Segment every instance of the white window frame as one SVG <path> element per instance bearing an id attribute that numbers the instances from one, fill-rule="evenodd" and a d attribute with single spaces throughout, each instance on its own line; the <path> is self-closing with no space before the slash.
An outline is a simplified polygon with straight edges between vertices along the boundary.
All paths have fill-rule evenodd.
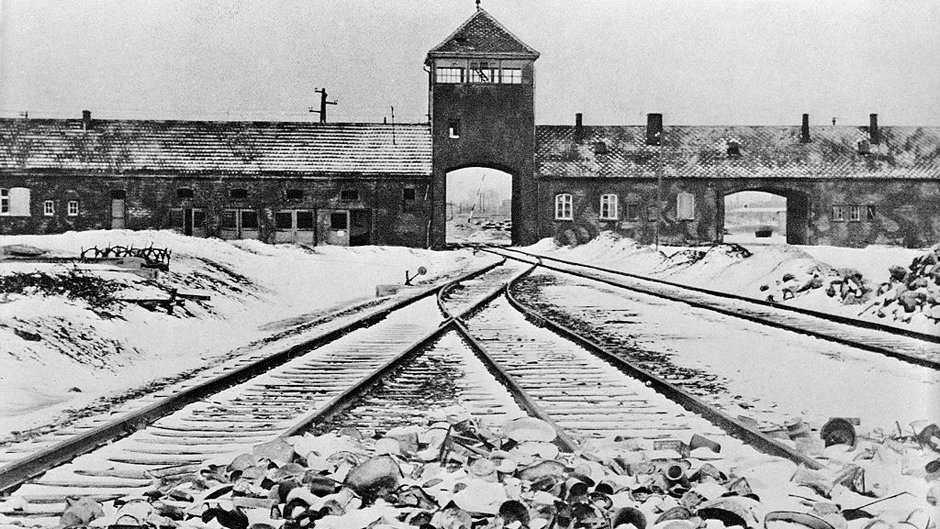
<path id="1" fill-rule="evenodd" d="M 861 222 L 861 207 L 858 205 L 849 205 L 848 208 L 848 220 L 851 222 Z"/>
<path id="2" fill-rule="evenodd" d="M 677 218 L 678 221 L 690 221 L 695 219 L 695 198 L 693 194 L 688 192 L 683 191 L 678 193 L 676 198 Z"/>
<path id="3" fill-rule="evenodd" d="M 464 68 L 458 67 L 437 67 L 435 70 L 435 82 L 442 84 L 460 84 L 464 82 Z"/>
<path id="4" fill-rule="evenodd" d="M 503 68 L 501 74 L 501 84 L 522 84 L 522 68 Z"/>
<path id="5" fill-rule="evenodd" d="M 67 216 L 78 216 L 79 212 L 79 202 L 76 200 L 70 200 L 67 204 Z"/>
<path id="6" fill-rule="evenodd" d="M 604 194 L 600 196 L 599 218 L 605 220 L 619 220 L 619 204 L 618 195 L 614 194 Z"/>
<path id="7" fill-rule="evenodd" d="M 55 202 L 52 200 L 45 200 L 43 204 L 43 212 L 44 216 L 53 216 L 55 213 Z"/>
<path id="8" fill-rule="evenodd" d="M 846 209 L 844 205 L 833 205 L 832 207 L 831 220 L 835 222 L 843 222 L 846 220 L 845 215 L 845 209 Z"/>
<path id="9" fill-rule="evenodd" d="M 567 193 L 560 193 L 555 195 L 555 220 L 573 220 L 573 198 L 571 194 Z"/>
<path id="10" fill-rule="evenodd" d="M 5 216 L 10 215 L 10 203 L 9 188 L 2 188 L 0 191 L 0 215 Z"/>

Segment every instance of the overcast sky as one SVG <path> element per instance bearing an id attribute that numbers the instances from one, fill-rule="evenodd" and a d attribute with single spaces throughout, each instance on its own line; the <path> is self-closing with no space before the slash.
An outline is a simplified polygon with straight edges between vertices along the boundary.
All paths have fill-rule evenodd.
<path id="1" fill-rule="evenodd" d="M 474 12 L 473 0 L 185 1 L 1 0 L 0 116 L 12 117 L 27 109 L 32 117 L 79 117 L 81 109 L 90 108 L 97 118 L 315 120 L 306 110 L 319 102 L 314 88 L 325 86 L 339 105 L 329 108 L 329 121 L 381 122 L 395 106 L 396 121 L 422 122 L 427 111 L 427 76 L 423 69 L 424 55 Z M 586 124 L 643 124 L 647 112 L 663 112 L 667 124 L 798 124 L 803 111 L 811 114 L 812 124 L 828 124 L 835 115 L 841 124 L 866 124 L 869 113 L 878 112 L 883 125 L 940 125 L 940 0 L 614 0 L 608 1 L 484 0 L 481 5 L 521 39 L 542 53 L 536 65 L 536 120 L 540 125 L 573 123 L 575 112 L 584 112 Z"/>

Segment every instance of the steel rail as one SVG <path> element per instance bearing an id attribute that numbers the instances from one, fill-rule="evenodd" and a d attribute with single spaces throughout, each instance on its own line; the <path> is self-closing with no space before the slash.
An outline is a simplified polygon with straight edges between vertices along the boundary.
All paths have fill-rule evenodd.
<path id="1" fill-rule="evenodd" d="M 139 409 L 128 413 L 119 418 L 33 454 L 0 467 L 0 492 L 4 492 L 55 467 L 68 462 L 78 456 L 127 436 L 150 425 L 157 420 L 190 404 L 257 376 L 271 369 L 332 342 L 353 331 L 373 325 L 398 310 L 436 293 L 452 283 L 467 280 L 492 270 L 505 262 L 505 256 L 502 260 L 464 274 L 456 279 L 438 286 L 427 288 L 329 332 L 322 334 L 251 363 L 242 366 L 187 388 L 171 396 Z"/>
<path id="2" fill-rule="evenodd" d="M 463 321 L 467 317 L 484 305 L 501 295 L 512 280 L 495 289 L 476 305 L 456 316 L 450 314 L 447 309 L 443 298 L 449 288 L 441 289 L 438 294 L 438 304 L 442 312 L 449 317 L 454 327 L 475 353 L 481 359 L 492 375 L 502 383 L 513 396 L 517 403 L 532 416 L 544 421 L 553 427 L 556 433 L 555 442 L 563 452 L 574 452 L 578 449 L 578 445 L 563 428 L 554 421 L 519 384 L 513 376 L 509 374 L 503 366 L 493 358 L 479 342 L 473 337 Z M 534 265 L 516 277 L 522 277 L 532 272 L 538 265 Z"/>
<path id="3" fill-rule="evenodd" d="M 730 434 L 762 452 L 782 457 L 814 469 L 823 468 L 820 463 L 754 428 L 735 419 L 675 385 L 627 361 L 595 342 L 562 325 L 551 320 L 519 301 L 512 293 L 512 287 L 542 264 L 539 260 L 535 266 L 506 285 L 505 294 L 510 304 L 530 321 L 580 345 L 590 352 L 603 359 L 624 373 L 641 381 L 672 401 L 704 418 Z"/>
<path id="4" fill-rule="evenodd" d="M 628 290 L 677 302 L 765 325 L 884 355 L 912 364 L 940 370 L 940 361 L 920 357 L 875 344 L 841 337 L 797 325 L 771 320 L 755 315 L 744 314 L 735 310 L 693 300 L 680 296 L 624 284 L 611 279 L 586 274 L 565 268 L 544 263 L 545 259 L 559 262 L 565 265 L 584 268 L 641 281 L 645 281 L 669 287 L 756 305 L 766 308 L 790 312 L 852 327 L 883 332 L 897 336 L 933 343 L 940 343 L 940 337 L 853 318 L 827 314 L 821 312 L 771 303 L 733 294 L 719 292 L 646 277 L 638 275 L 550 257 L 544 257 L 517 249 L 499 248 L 499 250 L 519 253 L 531 259 L 538 259 L 541 267 L 550 270 Z M 493 254 L 529 263 L 523 258 L 505 254 L 485 246 L 483 250 Z"/>
<path id="5" fill-rule="evenodd" d="M 448 332 L 455 331 L 472 343 L 471 347 L 478 353 L 481 349 L 479 344 L 466 333 L 460 319 L 474 312 L 503 293 L 508 281 L 502 283 L 456 315 L 450 313 L 446 308 L 444 298 L 447 292 L 462 282 L 474 278 L 465 276 L 450 282 L 437 289 L 437 305 L 446 319 L 439 327 L 427 334 L 403 351 L 372 372 L 355 385 L 351 386 L 318 409 L 305 416 L 282 433 L 281 437 L 296 435 L 314 426 L 328 421 L 355 405 L 356 401 L 382 380 L 391 375 L 420 355 L 423 350 Z M 523 409 L 532 415 L 540 418 L 548 417 L 517 384 L 484 353 L 481 357 L 497 378 L 501 380 Z M 574 450 L 576 446 L 567 434 L 550 420 L 548 420 L 559 432 L 558 442 L 560 448 L 570 452 Z"/>

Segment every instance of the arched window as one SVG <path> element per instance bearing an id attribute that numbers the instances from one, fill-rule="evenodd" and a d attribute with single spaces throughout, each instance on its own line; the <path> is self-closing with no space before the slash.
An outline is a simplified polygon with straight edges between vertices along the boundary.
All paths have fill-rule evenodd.
<path id="1" fill-rule="evenodd" d="M 555 220 L 573 220 L 572 194 L 563 193 L 555 195 Z"/>
<path id="2" fill-rule="evenodd" d="M 615 194 L 603 194 L 600 198 L 600 202 L 599 215 L 602 220 L 616 220 L 619 218 L 618 207 L 618 196 Z"/>

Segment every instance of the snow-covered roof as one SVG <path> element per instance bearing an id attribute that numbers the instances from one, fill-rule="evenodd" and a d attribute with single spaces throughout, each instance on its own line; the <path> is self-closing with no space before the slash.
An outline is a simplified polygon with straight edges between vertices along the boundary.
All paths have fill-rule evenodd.
<path id="1" fill-rule="evenodd" d="M 428 59 L 444 57 L 489 57 L 502 58 L 535 59 L 539 56 L 538 52 L 524 43 L 514 35 L 482 8 L 478 8 L 474 14 L 441 43 L 430 50 L 428 54 Z"/>
<path id="2" fill-rule="evenodd" d="M 427 176 L 431 175 L 431 141 L 429 125 L 423 124 L 379 124 L 276 122 L 236 122 L 93 120 L 91 131 L 82 130 L 82 120 L 0 119 L 0 169 L 83 171 L 101 171 L 121 173 L 147 172 L 264 174 L 273 173 L 309 175 L 370 175 Z"/>
<path id="3" fill-rule="evenodd" d="M 582 142 L 576 142 L 574 126 L 537 126 L 537 176 L 546 177 L 655 177 L 660 166 L 667 177 L 725 178 L 732 177 L 841 178 L 885 178 L 940 179 L 940 127 L 879 127 L 881 143 L 869 145 L 869 154 L 861 154 L 858 144 L 869 139 L 868 127 L 810 127 L 810 143 L 800 143 L 800 126 L 664 126 L 662 146 L 646 146 L 646 128 L 642 126 L 584 126 Z M 729 152 L 728 143 L 738 143 L 737 153 Z"/>

